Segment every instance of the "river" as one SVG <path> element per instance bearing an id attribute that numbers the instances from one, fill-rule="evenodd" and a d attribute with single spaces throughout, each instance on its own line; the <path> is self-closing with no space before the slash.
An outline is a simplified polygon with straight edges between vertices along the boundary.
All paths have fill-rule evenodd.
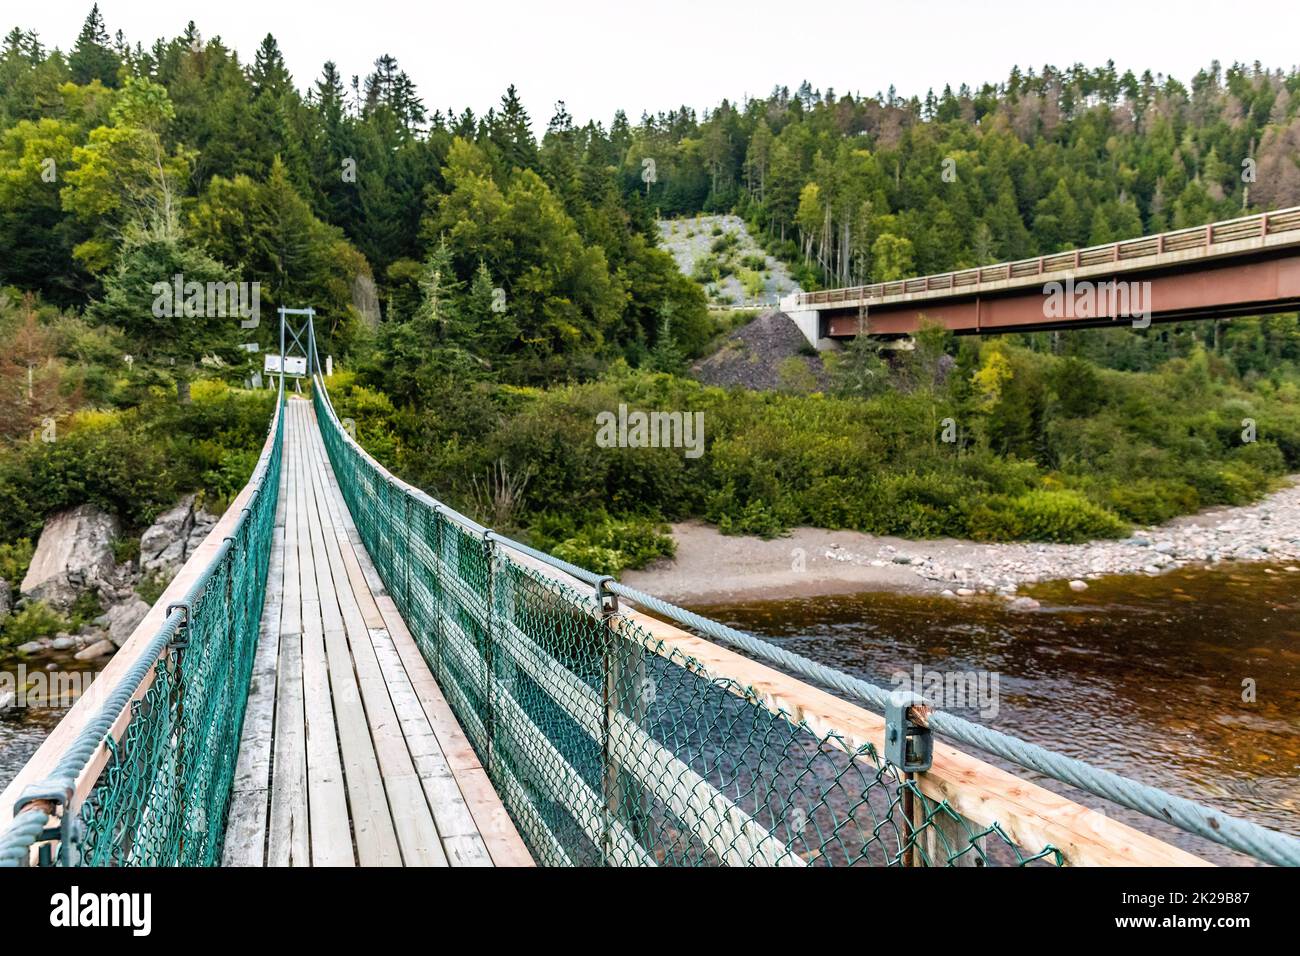
<path id="1" fill-rule="evenodd" d="M 51 702 L 42 695 L 35 704 L 14 708 L 0 715 L 0 790 L 8 785 L 77 698 L 72 693 L 64 693 L 61 699 Z M 0 673 L 10 675 L 3 688 L 10 689 L 10 684 L 23 679 L 30 693 L 45 685 L 68 690 L 74 683 L 79 687 L 85 682 L 91 681 L 107 662 L 108 658 L 85 662 L 77 661 L 68 654 L 51 654 L 23 657 L 0 657 Z M 47 677 L 52 673 L 60 674 L 62 683 L 39 680 L 39 674 Z"/>

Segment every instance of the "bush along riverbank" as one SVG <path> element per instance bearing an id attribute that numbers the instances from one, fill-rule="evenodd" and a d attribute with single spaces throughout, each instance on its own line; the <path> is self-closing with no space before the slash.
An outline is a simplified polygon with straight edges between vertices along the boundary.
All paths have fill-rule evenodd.
<path id="1" fill-rule="evenodd" d="M 995 543 L 941 539 L 924 541 L 803 527 L 774 539 L 723 535 L 714 527 L 691 521 L 672 525 L 675 559 L 655 561 L 643 569 L 626 571 L 622 579 L 631 586 L 689 606 L 818 596 L 868 591 L 920 592 L 958 599 L 997 596 L 1021 611 L 1036 608 L 1040 603 L 1023 592 L 1036 584 L 1068 580 L 1075 591 L 1087 590 L 1089 581 L 1112 575 L 1140 574 L 1154 576 L 1188 566 L 1220 567 L 1236 562 L 1270 562 L 1265 573 L 1300 574 L 1300 486 L 1297 482 L 1251 506 L 1214 509 L 1158 526 L 1139 529 L 1124 539 L 1065 544 L 1019 542 Z"/>
<path id="2" fill-rule="evenodd" d="M 883 566 L 887 563 L 908 567 L 927 587 L 942 587 L 947 594 L 964 596 L 994 592 L 1011 598 L 1022 587 L 1050 580 L 1069 580 L 1074 590 L 1085 590 L 1087 580 L 1115 574 L 1156 574 L 1191 565 L 1215 565 L 1225 562 L 1276 562 L 1288 573 L 1300 573 L 1300 484 L 1295 483 L 1251 506 L 1215 509 L 1158 526 L 1144 528 L 1121 540 L 1100 540 L 1074 545 L 1013 543 L 987 544 L 968 542 L 918 542 L 904 546 L 884 544 L 868 555 L 841 546 L 826 549 L 829 560 Z"/>

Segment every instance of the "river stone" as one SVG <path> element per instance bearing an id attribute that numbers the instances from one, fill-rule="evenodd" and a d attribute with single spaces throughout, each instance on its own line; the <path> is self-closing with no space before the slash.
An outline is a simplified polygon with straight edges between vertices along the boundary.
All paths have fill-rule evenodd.
<path id="1" fill-rule="evenodd" d="M 74 656 L 76 660 L 91 660 L 108 655 L 114 652 L 116 646 L 109 640 L 105 639 L 97 642 L 77 652 Z"/>
<path id="2" fill-rule="evenodd" d="M 41 640 L 24 642 L 15 649 L 20 653 L 27 654 L 38 653 L 46 649 L 47 646 Z"/>
<path id="3" fill-rule="evenodd" d="M 1088 589 L 1088 585 L 1085 581 L 1078 579 L 1074 579 L 1069 582 L 1069 586 L 1072 591 L 1081 592 Z"/>
<path id="4" fill-rule="evenodd" d="M 0 578 L 0 622 L 8 617 L 12 609 L 12 589 L 7 580 Z"/>
<path id="5" fill-rule="evenodd" d="M 91 505 L 82 505 L 52 516 L 45 524 L 31 563 L 20 589 L 22 595 L 31 600 L 42 600 L 58 611 L 68 611 L 80 594 L 97 588 L 100 582 L 109 578 L 114 568 L 113 543 L 120 529 L 116 518 Z"/>
<path id="6" fill-rule="evenodd" d="M 61 651 L 70 649 L 75 646 L 76 642 L 72 636 L 65 634 L 60 634 L 53 639 L 51 643 L 51 649 Z"/>
<path id="7" fill-rule="evenodd" d="M 1040 602 L 1033 598 L 1025 596 L 1020 596 L 1011 601 L 1009 605 L 1012 609 L 1019 610 L 1032 610 L 1041 607 Z"/>
<path id="8" fill-rule="evenodd" d="M 136 595 L 124 602 L 113 606 L 107 614 L 108 637 L 116 647 L 121 647 L 148 613 L 151 606 Z"/>

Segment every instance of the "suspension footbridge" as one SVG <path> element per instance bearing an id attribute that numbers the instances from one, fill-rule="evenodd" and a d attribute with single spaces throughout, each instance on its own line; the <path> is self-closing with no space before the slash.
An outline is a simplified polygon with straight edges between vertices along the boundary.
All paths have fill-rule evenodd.
<path id="1" fill-rule="evenodd" d="M 1195 841 L 1210 840 L 1269 864 L 1300 865 L 1300 840 L 899 696 L 501 536 L 388 473 L 342 427 L 310 336 L 305 348 L 311 398 L 285 395 L 283 379 L 266 442 L 252 478 L 139 627 L 0 797 L 0 865 L 392 866 L 743 865 L 780 866 L 1203 865 Z"/>

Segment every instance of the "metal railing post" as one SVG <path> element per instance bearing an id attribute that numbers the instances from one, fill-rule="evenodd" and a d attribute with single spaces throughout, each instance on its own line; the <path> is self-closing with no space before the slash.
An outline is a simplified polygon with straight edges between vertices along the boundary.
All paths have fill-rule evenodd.
<path id="1" fill-rule="evenodd" d="M 495 742 L 495 686 L 496 682 L 494 654 L 495 581 L 496 577 L 494 531 L 485 531 L 483 538 L 487 568 L 485 637 L 484 648 L 485 676 L 485 741 L 484 770 L 491 776 Z"/>

